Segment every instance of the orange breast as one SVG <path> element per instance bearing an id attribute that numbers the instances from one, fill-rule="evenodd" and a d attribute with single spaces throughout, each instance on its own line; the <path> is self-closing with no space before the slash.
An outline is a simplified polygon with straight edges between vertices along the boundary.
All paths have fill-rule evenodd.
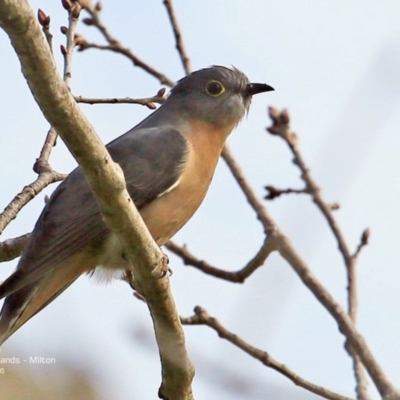
<path id="1" fill-rule="evenodd" d="M 154 239 L 160 245 L 164 244 L 169 239 L 191 218 L 202 202 L 206 194 L 216 167 L 221 151 L 227 137 L 234 126 L 223 129 L 217 129 L 212 125 L 201 122 L 197 122 L 191 125 L 191 129 L 183 132 L 183 136 L 187 139 L 190 150 L 189 155 L 178 185 L 173 189 L 155 200 L 141 210 L 142 217 Z"/>

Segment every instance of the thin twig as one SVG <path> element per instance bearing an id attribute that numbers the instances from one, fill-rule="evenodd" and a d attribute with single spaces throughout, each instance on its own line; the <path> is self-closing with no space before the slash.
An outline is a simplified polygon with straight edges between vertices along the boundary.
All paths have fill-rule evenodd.
<path id="1" fill-rule="evenodd" d="M 348 286 L 348 313 L 353 322 L 356 323 L 357 307 L 357 297 L 356 262 L 356 257 L 353 257 L 346 242 L 343 234 L 333 214 L 331 206 L 323 199 L 320 189 L 312 178 L 310 170 L 307 166 L 299 149 L 296 134 L 290 130 L 290 119 L 287 110 L 279 111 L 271 107 L 269 110 L 269 115 L 273 123 L 273 125 L 267 129 L 271 134 L 279 136 L 286 142 L 294 156 L 294 164 L 297 165 L 301 172 L 301 177 L 306 186 L 305 191 L 311 195 L 313 200 L 326 219 L 333 234 L 336 239 L 346 267 Z M 350 346 L 345 346 L 348 352 L 353 359 L 353 367 L 357 384 L 357 394 L 359 400 L 364 400 L 369 398 L 367 390 L 367 380 L 363 372 L 363 369 L 357 356 Z"/>
<path id="2" fill-rule="evenodd" d="M 322 197 L 320 188 L 317 185 L 311 175 L 310 169 L 308 168 L 298 147 L 297 137 L 295 133 L 290 130 L 290 120 L 288 112 L 284 110 L 281 112 L 271 107 L 269 110 L 269 115 L 273 123 L 268 129 L 269 132 L 280 137 L 286 142 L 294 156 L 294 164 L 298 166 L 301 172 L 301 179 L 306 183 L 306 191 L 311 194 L 313 200 L 325 217 L 333 234 L 336 239 L 347 270 L 348 282 L 348 312 L 353 321 L 356 321 L 357 299 L 357 294 L 355 268 L 355 264 L 348 246 L 329 205 Z"/>
<path id="3" fill-rule="evenodd" d="M 186 74 L 190 74 L 192 71 L 190 60 L 186 52 L 181 32 L 175 12 L 172 4 L 172 0 L 164 0 L 164 4 L 166 8 L 174 34 L 176 42 L 176 48 L 179 54 L 184 70 Z"/>
<path id="4" fill-rule="evenodd" d="M 22 191 L 16 195 L 10 203 L 6 206 L 4 210 L 0 215 L 0 235 L 8 224 L 14 219 L 15 219 L 21 209 L 31 200 L 39 193 L 50 184 L 65 179 L 66 175 L 62 174 L 53 171 L 51 172 L 47 172 L 41 173 L 35 181 L 24 187 Z"/>
<path id="5" fill-rule="evenodd" d="M 368 346 L 365 340 L 357 330 L 352 320 L 328 291 L 318 280 L 293 247 L 289 239 L 277 230 L 277 241 L 280 243 L 279 252 L 284 259 L 288 262 L 298 275 L 302 281 L 311 291 L 337 322 L 339 329 L 345 336 L 352 349 L 361 360 L 382 397 L 384 400 L 400 400 L 400 391 L 391 383 Z"/>
<path id="6" fill-rule="evenodd" d="M 232 157 L 227 147 L 223 150 L 223 157 L 250 204 L 255 211 L 265 230 L 269 239 L 273 242 L 280 254 L 289 264 L 298 275 L 304 284 L 314 295 L 333 317 L 337 323 L 339 328 L 359 356 L 380 393 L 385 400 L 400 400 L 400 393 L 389 380 L 380 366 L 363 338 L 357 331 L 353 322 L 339 304 L 319 281 L 306 264 L 297 253 L 290 241 L 280 230 L 252 189 L 239 165 Z"/>
<path id="7" fill-rule="evenodd" d="M 72 60 L 73 52 L 76 46 L 75 41 L 75 32 L 78 21 L 81 8 L 80 4 L 77 2 L 71 3 L 71 7 L 68 11 L 68 21 L 69 23 L 68 28 L 65 34 L 66 36 L 66 47 L 62 46 L 61 50 L 64 57 L 64 71 L 63 75 L 65 83 L 70 87 L 70 83 L 72 76 Z"/>
<path id="8" fill-rule="evenodd" d="M 40 153 L 39 157 L 36 161 L 33 167 L 34 172 L 40 175 L 41 174 L 47 172 L 53 172 L 53 171 L 48 162 L 52 149 L 55 145 L 58 136 L 55 130 L 51 126 L 46 136 L 46 138 Z M 62 175 L 65 177 L 67 175 Z"/>
<path id="9" fill-rule="evenodd" d="M 67 175 L 58 173 L 51 168 L 48 162 L 52 148 L 54 147 L 57 138 L 57 134 L 53 128 L 50 128 L 47 135 L 39 156 L 32 169 L 39 175 L 36 180 L 23 188 L 21 192 L 15 196 L 0 215 L 0 234 L 13 219 L 15 219 L 21 209 L 40 192 L 50 184 L 56 182 L 63 180 Z M 52 35 L 50 32 L 50 17 L 40 10 L 38 12 L 37 18 L 45 35 L 49 48 L 52 54 Z M 6 247 L 10 245 L 7 243 Z"/>
<path id="10" fill-rule="evenodd" d="M 15 238 L 5 240 L 4 242 L 0 242 L 0 262 L 10 261 L 20 256 L 31 235 L 30 232 L 26 234 Z"/>
<path id="11" fill-rule="evenodd" d="M 21 209 L 40 192 L 50 184 L 56 182 L 63 180 L 67 175 L 58 173 L 51 168 L 48 162 L 50 155 L 52 149 L 56 143 L 57 135 L 56 131 L 51 127 L 48 132 L 39 156 L 32 169 L 39 175 L 37 179 L 28 185 L 18 194 L 14 198 L 8 205 L 0 215 L 0 234 L 11 221 L 15 219 Z M 69 55 L 67 58 L 67 51 L 70 55 L 74 46 L 73 39 L 73 29 L 67 37 L 68 44 L 64 55 L 65 59 L 64 79 L 68 84 L 70 76 L 70 66 L 71 60 Z M 51 43 L 52 36 L 49 32 L 49 28 L 50 18 L 43 12 L 38 12 L 38 19 L 46 36 L 50 50 L 52 50 Z M 76 23 L 70 17 L 70 30 Z"/>
<path id="12" fill-rule="evenodd" d="M 151 104 L 156 103 L 160 104 L 164 103 L 166 98 L 160 96 L 156 96 L 145 98 L 131 98 L 127 97 L 123 98 L 91 98 L 80 96 L 74 96 L 75 100 L 79 103 L 92 104 L 137 104 L 149 107 L 149 104 L 152 109 Z"/>
<path id="13" fill-rule="evenodd" d="M 181 258 L 184 264 L 192 266 L 200 270 L 204 273 L 217 278 L 236 283 L 244 283 L 247 278 L 257 269 L 264 264 L 268 256 L 277 248 L 272 243 L 272 241 L 267 238 L 258 252 L 243 268 L 237 271 L 227 271 L 213 266 L 207 262 L 199 259 L 189 252 L 186 246 L 180 246 L 170 240 L 165 245 L 166 248 Z"/>
<path id="14" fill-rule="evenodd" d="M 84 8 L 90 15 L 92 17 L 84 19 L 84 21 L 87 25 L 96 27 L 102 34 L 108 43 L 108 45 L 100 45 L 93 43 L 89 43 L 85 41 L 82 42 L 79 47 L 79 51 L 83 51 L 90 48 L 94 48 L 112 51 L 124 55 L 131 60 L 134 66 L 141 68 L 159 80 L 161 84 L 167 85 L 170 87 L 174 86 L 174 81 L 169 78 L 145 62 L 133 53 L 129 48 L 123 47 L 121 43 L 114 37 L 111 34 L 102 22 L 100 18 L 100 11 L 94 7 L 91 1 L 85 1 Z"/>
<path id="15" fill-rule="evenodd" d="M 42 30 L 45 36 L 49 46 L 51 52 L 53 53 L 52 41 L 53 37 L 53 36 L 50 31 L 50 16 L 47 15 L 43 10 L 39 9 L 38 8 L 38 13 L 37 17 L 39 22 L 42 27 Z"/>
<path id="16" fill-rule="evenodd" d="M 354 373 L 356 380 L 356 391 L 358 400 L 369 400 L 370 398 L 368 391 L 368 381 L 365 375 L 365 369 L 356 354 L 353 358 L 353 367 Z M 358 245 L 356 250 L 352 256 L 353 261 L 355 265 L 355 263 L 357 258 L 361 251 L 368 243 L 370 233 L 369 229 L 365 229 L 361 236 L 359 245 Z M 350 345 L 349 351 L 354 353 Z"/>
<path id="17" fill-rule="evenodd" d="M 246 178 L 242 172 L 240 167 L 238 163 L 233 156 L 228 146 L 226 144 L 223 150 L 221 156 L 224 160 L 232 173 L 239 186 L 242 190 L 248 202 L 256 213 L 257 217 L 261 223 L 267 236 L 268 236 L 275 227 L 270 223 L 270 219 L 268 216 L 267 211 L 263 204 L 258 197 Z"/>
<path id="18" fill-rule="evenodd" d="M 265 186 L 265 188 L 268 192 L 266 196 L 264 198 L 268 200 L 272 200 L 282 195 L 283 194 L 306 194 L 307 192 L 306 188 L 300 189 L 295 189 L 291 188 L 283 189 L 275 188 L 277 187 L 270 185 Z"/>
<path id="19" fill-rule="evenodd" d="M 367 227 L 363 232 L 360 239 L 360 242 L 357 247 L 353 255 L 352 256 L 353 258 L 357 258 L 364 247 L 368 245 L 370 235 L 370 231 Z"/>
<path id="20" fill-rule="evenodd" d="M 275 370 L 289 379 L 296 385 L 327 399 L 334 400 L 351 400 L 350 398 L 340 395 L 318 385 L 312 383 L 301 377 L 285 365 L 276 360 L 267 352 L 257 348 L 251 345 L 239 337 L 238 335 L 231 332 L 227 329 L 215 318 L 210 316 L 204 308 L 197 306 L 194 311 L 195 315 L 188 318 L 180 318 L 183 325 L 205 325 L 215 330 L 219 337 L 225 339 L 251 356 L 260 361 L 266 366 Z"/>

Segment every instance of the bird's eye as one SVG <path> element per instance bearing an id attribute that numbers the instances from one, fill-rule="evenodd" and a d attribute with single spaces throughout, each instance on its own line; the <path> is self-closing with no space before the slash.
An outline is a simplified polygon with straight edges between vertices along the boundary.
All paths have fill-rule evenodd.
<path id="1" fill-rule="evenodd" d="M 225 90 L 225 89 L 221 83 L 217 81 L 211 81 L 207 84 L 206 89 L 207 93 L 214 97 L 219 95 L 223 93 Z"/>

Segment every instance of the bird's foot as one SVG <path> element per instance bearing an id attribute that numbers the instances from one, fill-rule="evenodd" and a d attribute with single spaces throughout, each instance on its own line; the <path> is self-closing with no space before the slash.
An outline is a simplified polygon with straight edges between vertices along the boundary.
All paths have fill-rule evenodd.
<path id="1" fill-rule="evenodd" d="M 161 279 L 168 275 L 169 277 L 172 276 L 173 272 L 170 268 L 168 264 L 169 264 L 169 259 L 167 255 L 163 253 L 163 256 L 156 267 L 152 270 L 152 275 L 156 277 L 157 279 Z"/>

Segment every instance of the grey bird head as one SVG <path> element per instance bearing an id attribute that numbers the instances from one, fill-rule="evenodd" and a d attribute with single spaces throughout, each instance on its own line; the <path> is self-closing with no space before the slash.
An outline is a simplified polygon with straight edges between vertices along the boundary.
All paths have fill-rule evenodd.
<path id="1" fill-rule="evenodd" d="M 212 66 L 212 67 L 196 71 L 178 81 L 177 85 L 172 89 L 167 101 L 169 107 L 175 107 L 179 109 L 182 114 L 190 118 L 194 118 L 220 127 L 229 126 L 235 126 L 242 118 L 248 110 L 250 105 L 252 96 L 258 93 L 275 90 L 267 84 L 251 83 L 245 74 L 235 68 L 230 69 L 222 66 Z"/>

